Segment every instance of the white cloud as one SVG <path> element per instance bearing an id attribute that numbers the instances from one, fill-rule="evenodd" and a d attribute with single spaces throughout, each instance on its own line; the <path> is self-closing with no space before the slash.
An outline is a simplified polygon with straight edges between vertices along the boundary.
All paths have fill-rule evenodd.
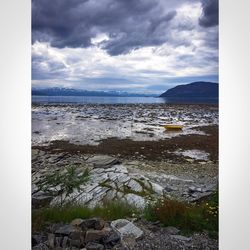
<path id="1" fill-rule="evenodd" d="M 183 77 L 194 77 L 206 75 L 218 75 L 218 64 L 217 59 L 218 49 L 209 45 L 210 41 L 208 35 L 210 33 L 214 37 L 217 31 L 217 27 L 206 30 L 198 25 L 198 19 L 201 13 L 201 3 L 193 2 L 181 5 L 177 10 L 177 14 L 173 20 L 169 29 L 169 38 L 167 42 L 159 46 L 149 47 L 144 47 L 134 50 L 129 53 L 116 56 L 110 56 L 101 46 L 102 42 L 109 39 L 105 33 L 101 33 L 91 40 L 92 46 L 84 48 L 57 48 L 53 47 L 48 43 L 35 42 L 32 46 L 33 68 L 33 82 L 34 86 L 56 86 L 75 87 L 85 89 L 101 88 L 104 87 L 109 89 L 120 88 L 128 89 L 135 88 L 139 89 L 159 84 L 163 84 L 166 78 Z M 114 81 L 109 82 L 108 79 L 114 79 Z M 182 29 L 185 24 L 186 28 Z"/>

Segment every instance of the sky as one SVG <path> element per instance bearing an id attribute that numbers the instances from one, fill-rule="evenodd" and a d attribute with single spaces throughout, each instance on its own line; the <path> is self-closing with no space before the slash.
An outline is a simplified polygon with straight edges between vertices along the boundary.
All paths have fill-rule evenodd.
<path id="1" fill-rule="evenodd" d="M 218 0 L 52 0 L 32 0 L 32 87 L 42 88 L 53 87 L 62 87 L 89 90 L 112 90 L 141 93 L 161 93 L 179 84 L 184 84 L 196 81 L 209 81 L 218 82 Z"/>

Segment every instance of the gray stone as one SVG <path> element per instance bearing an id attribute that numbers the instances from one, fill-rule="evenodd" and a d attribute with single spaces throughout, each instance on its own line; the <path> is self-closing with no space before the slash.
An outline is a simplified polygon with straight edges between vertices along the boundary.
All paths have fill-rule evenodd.
<path id="1" fill-rule="evenodd" d="M 71 225 L 66 225 L 62 226 L 54 232 L 57 234 L 64 235 L 66 235 L 67 236 L 74 232 L 77 232 L 78 230 L 75 226 Z"/>
<path id="2" fill-rule="evenodd" d="M 65 248 L 67 247 L 68 242 L 68 238 L 69 239 L 66 235 L 63 239 L 62 243 L 62 247 Z"/>
<path id="3" fill-rule="evenodd" d="M 194 202 L 199 201 L 211 195 L 213 193 L 211 192 L 207 192 L 206 193 L 198 194 L 200 195 L 193 196 L 194 198 L 190 201 Z"/>
<path id="4" fill-rule="evenodd" d="M 199 192 L 203 192 L 202 188 L 200 187 L 190 186 L 192 187 L 188 187 L 190 188 L 188 189 L 190 193 Z"/>
<path id="5" fill-rule="evenodd" d="M 70 246 L 73 247 L 77 247 L 79 249 L 80 248 L 82 244 L 80 239 L 71 239 L 70 242 Z"/>
<path id="6" fill-rule="evenodd" d="M 127 193 L 124 197 L 125 200 L 130 204 L 135 206 L 139 208 L 144 208 L 146 203 L 145 199 L 142 197 L 141 196 L 130 193 L 128 195 Z"/>
<path id="7" fill-rule="evenodd" d="M 104 230 L 105 228 L 102 230 L 88 230 L 86 233 L 85 241 L 86 243 L 95 241 L 99 241 L 103 238 L 107 236 L 111 232 L 107 230 Z"/>
<path id="8" fill-rule="evenodd" d="M 105 246 L 109 246 L 111 247 L 118 243 L 119 241 L 120 243 L 121 238 L 118 232 L 117 232 L 113 230 L 109 233 L 109 235 L 103 239 L 103 244 L 104 242 Z"/>
<path id="9" fill-rule="evenodd" d="M 139 228 L 136 226 L 131 222 L 125 219 L 119 219 L 111 222 L 111 227 L 120 234 L 120 235 L 122 239 L 128 237 L 134 239 L 138 239 L 142 237 L 143 235 L 143 231 Z"/>
<path id="10" fill-rule="evenodd" d="M 32 236 L 32 246 L 34 246 L 44 242 L 48 239 L 47 238 L 45 235 L 35 234 L 33 235 Z"/>
<path id="11" fill-rule="evenodd" d="M 85 230 L 86 229 L 94 229 L 99 230 L 103 229 L 105 223 L 104 220 L 103 220 L 99 218 L 90 218 L 92 219 L 88 219 L 82 220 L 82 223 L 80 225 L 81 228 Z"/>
<path id="12" fill-rule="evenodd" d="M 166 227 L 165 229 L 167 232 L 168 233 L 172 235 L 175 235 L 179 233 L 180 231 L 180 230 L 174 227 L 170 226 Z"/>
<path id="13" fill-rule="evenodd" d="M 137 192 L 141 192 L 143 190 L 141 185 L 136 181 L 132 179 L 128 182 L 127 186 L 133 190 L 133 191 Z"/>
<path id="14" fill-rule="evenodd" d="M 89 242 L 86 246 L 86 250 L 103 250 L 104 248 L 105 247 L 101 244 L 92 242 Z"/>
<path id="15" fill-rule="evenodd" d="M 74 226 L 80 226 L 81 224 L 84 220 L 79 218 L 77 218 L 73 220 L 70 224 Z"/>
<path id="16" fill-rule="evenodd" d="M 49 204 L 53 198 L 52 196 L 46 195 L 40 195 L 38 196 L 33 196 L 32 199 L 32 207 L 35 208 L 39 208 L 45 206 Z"/>
<path id="17" fill-rule="evenodd" d="M 55 237 L 55 246 L 57 247 L 61 247 L 61 244 L 63 240 L 63 237 Z M 52 249 L 53 249 L 53 248 L 52 247 Z"/>
<path id="18" fill-rule="evenodd" d="M 126 174 L 122 173 L 118 175 L 117 180 L 119 182 L 124 183 L 130 180 L 130 178 L 128 174 Z"/>
<path id="19" fill-rule="evenodd" d="M 171 238 L 182 241 L 191 241 L 192 238 L 191 237 L 187 237 L 180 235 L 171 235 Z"/>
<path id="20" fill-rule="evenodd" d="M 128 171 L 126 167 L 122 165 L 116 165 L 116 169 L 115 172 L 124 173 L 124 174 L 128 174 Z"/>
<path id="21" fill-rule="evenodd" d="M 50 233 L 49 235 L 48 233 L 48 243 L 49 247 L 53 249 L 55 244 L 55 235 Z"/>
<path id="22" fill-rule="evenodd" d="M 113 165 L 118 163 L 118 160 L 116 158 L 106 155 L 98 155 L 94 156 L 88 159 L 86 162 L 92 165 L 93 165 L 93 167 L 97 168 L 101 167 L 103 168 L 107 168 Z"/>
<path id="23" fill-rule="evenodd" d="M 171 192 L 176 190 L 174 189 L 170 186 L 166 186 L 164 189 L 165 192 Z"/>
<path id="24" fill-rule="evenodd" d="M 46 244 L 42 243 L 41 243 L 37 245 L 33 247 L 32 246 L 32 250 L 49 250 L 48 246 Z"/>
<path id="25" fill-rule="evenodd" d="M 160 195 L 164 194 L 163 193 L 164 188 L 158 184 L 151 182 L 152 188 L 154 192 Z"/>
<path id="26" fill-rule="evenodd" d="M 74 232 L 70 233 L 69 238 L 72 240 L 79 240 L 83 243 L 85 239 L 85 232 L 79 231 L 78 232 Z"/>

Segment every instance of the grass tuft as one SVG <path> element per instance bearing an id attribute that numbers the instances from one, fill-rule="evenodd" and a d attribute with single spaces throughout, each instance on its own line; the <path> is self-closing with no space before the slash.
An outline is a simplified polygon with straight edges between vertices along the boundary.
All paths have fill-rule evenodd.
<path id="1" fill-rule="evenodd" d="M 216 234 L 218 237 L 218 192 L 215 192 L 210 198 L 197 205 L 190 204 L 179 201 L 167 199 L 157 201 L 154 205 L 150 204 L 145 208 L 144 215 L 147 220 L 152 221 L 159 221 L 165 226 L 173 226 L 178 228 L 187 234 L 194 232 L 207 231 L 212 235 L 216 237 Z"/>

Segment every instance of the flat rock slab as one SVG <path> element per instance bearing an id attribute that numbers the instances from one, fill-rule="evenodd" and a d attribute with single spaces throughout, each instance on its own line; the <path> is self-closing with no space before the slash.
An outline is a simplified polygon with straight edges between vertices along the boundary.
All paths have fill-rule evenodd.
<path id="1" fill-rule="evenodd" d="M 113 165 L 119 163 L 119 162 L 116 158 L 106 155 L 98 155 L 94 156 L 90 158 L 85 162 L 89 164 L 90 164 L 95 168 L 100 168 L 100 167 L 104 168 L 108 168 Z"/>
<path id="2" fill-rule="evenodd" d="M 120 234 L 121 238 L 123 239 L 128 237 L 129 238 L 136 239 L 140 239 L 143 235 L 143 231 L 128 220 L 124 219 L 119 219 L 111 222 L 111 227 Z"/>

